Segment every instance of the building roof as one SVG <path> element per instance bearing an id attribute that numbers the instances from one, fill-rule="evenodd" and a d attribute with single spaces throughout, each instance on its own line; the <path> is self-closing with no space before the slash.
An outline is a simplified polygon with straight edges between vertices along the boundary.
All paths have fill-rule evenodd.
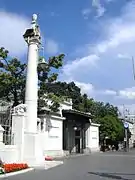
<path id="1" fill-rule="evenodd" d="M 88 113 L 80 111 L 74 109 L 71 109 L 67 110 L 62 110 L 63 113 L 66 114 L 64 113 L 69 114 L 80 115 L 88 118 L 92 118 L 94 116 L 90 113 Z"/>
<path id="2" fill-rule="evenodd" d="M 50 113 L 51 111 L 52 110 L 47 107 L 41 107 L 43 108 L 38 108 L 38 114 Z"/>

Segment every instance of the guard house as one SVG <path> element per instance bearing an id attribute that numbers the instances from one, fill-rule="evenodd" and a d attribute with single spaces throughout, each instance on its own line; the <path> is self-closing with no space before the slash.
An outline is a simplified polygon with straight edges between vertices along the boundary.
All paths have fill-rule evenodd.
<path id="1" fill-rule="evenodd" d="M 63 110 L 62 112 L 64 117 L 66 118 L 64 122 L 63 120 L 63 150 L 68 153 L 84 153 L 88 151 L 89 151 L 89 149 L 86 144 L 87 138 L 88 140 L 87 133 L 88 129 L 90 126 L 92 115 L 90 114 L 75 110 L 71 109 L 69 110 Z"/>
<path id="2" fill-rule="evenodd" d="M 62 112 L 64 117 L 66 118 L 64 122 L 63 120 L 63 149 L 67 154 L 82 153 L 89 153 L 92 151 L 98 151 L 99 149 L 99 125 L 91 122 L 91 119 L 94 117 L 89 113 L 87 113 L 79 111 L 72 109 L 68 110 L 63 110 Z"/>
<path id="3" fill-rule="evenodd" d="M 99 124 L 92 123 L 93 116 L 89 113 L 78 111 L 74 109 L 72 109 L 72 102 L 71 100 L 69 101 L 65 101 L 60 104 L 60 107 L 59 112 L 55 113 L 51 112 L 50 110 L 45 108 L 45 112 L 39 112 L 41 113 L 37 115 L 41 121 L 42 122 L 38 122 L 38 127 L 42 126 L 42 130 L 41 131 L 43 136 L 42 143 L 45 155 L 50 155 L 54 157 L 59 156 L 64 156 L 69 154 L 84 153 L 88 153 L 92 152 L 99 151 Z M 50 102 L 52 101 L 48 100 L 48 104 L 52 103 Z M 40 128 L 38 128 L 38 132 L 40 132 Z"/>

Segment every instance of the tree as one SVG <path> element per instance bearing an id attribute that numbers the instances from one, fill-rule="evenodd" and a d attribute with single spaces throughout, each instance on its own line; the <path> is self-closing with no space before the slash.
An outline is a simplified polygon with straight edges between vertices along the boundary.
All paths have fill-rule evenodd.
<path id="1" fill-rule="evenodd" d="M 71 98 L 73 102 L 73 108 L 79 110 L 80 110 L 79 106 L 82 100 L 81 94 L 80 92 L 80 88 L 76 86 L 74 82 L 69 83 L 63 82 L 56 82 L 52 83 L 48 82 L 50 83 L 45 83 L 43 87 L 42 85 L 41 88 L 42 92 L 47 93 L 51 93 L 56 94 L 54 95 L 60 98 L 60 99 L 63 98 L 61 99 L 66 98 L 64 99 L 68 98 Z"/>
<path id="2" fill-rule="evenodd" d="M 115 107 L 112 105 L 108 103 L 104 104 L 105 103 L 101 102 L 92 101 L 90 109 L 92 114 L 96 117 L 95 118 L 103 117 L 107 115 L 112 115 L 110 116 L 118 117 L 118 111 L 117 107 Z"/>
<path id="3" fill-rule="evenodd" d="M 112 141 L 121 140 L 123 139 L 124 134 L 123 125 L 119 119 L 118 118 L 118 108 L 108 103 L 98 102 L 93 99 L 88 97 L 87 94 L 85 94 L 81 95 L 81 93 L 80 88 L 76 86 L 74 82 L 69 83 L 63 82 L 56 82 L 54 83 L 47 83 L 44 90 L 46 93 L 50 92 L 59 97 L 65 96 L 66 97 L 72 98 L 73 106 L 74 109 L 89 113 L 90 113 L 94 116 L 93 121 L 98 123 L 101 124 L 100 129 L 100 140 L 105 139 L 103 138 L 107 137 L 111 138 Z"/>
<path id="4" fill-rule="evenodd" d="M 0 48 L 0 98 L 4 99 L 7 101 L 13 102 L 13 106 L 15 106 L 19 104 L 24 102 L 25 87 L 26 75 L 26 69 L 27 65 L 25 63 L 21 63 L 18 59 L 14 58 L 9 58 L 9 53 L 6 49 L 2 48 Z M 50 57 L 48 61 L 47 60 L 47 65 L 43 67 L 39 65 L 37 68 L 39 83 L 39 101 L 40 107 L 42 104 L 40 100 L 40 99 L 44 100 L 41 98 L 44 94 L 44 87 L 47 82 L 51 83 L 55 81 L 56 81 L 58 74 L 55 72 L 61 67 L 62 67 L 63 62 L 64 54 L 59 54 L 61 55 L 57 56 Z M 41 56 L 39 60 L 40 62 L 41 58 Z"/>
<path id="5" fill-rule="evenodd" d="M 13 106 L 15 106 L 19 104 L 19 103 L 24 101 L 25 81 L 26 77 L 26 65 L 25 63 L 21 63 L 18 59 L 14 58 L 12 59 L 8 59 L 8 51 L 3 48 L 0 48 L 0 98 L 4 98 L 6 101 L 13 102 Z"/>
<path id="6" fill-rule="evenodd" d="M 63 60 L 65 56 L 64 54 L 59 54 L 61 55 L 57 56 L 50 57 L 48 61 L 47 62 L 46 66 L 42 67 L 40 66 L 39 65 L 37 69 L 38 73 L 39 86 L 38 97 L 38 104 L 39 108 L 41 108 L 48 105 L 46 101 L 48 98 L 52 100 L 52 104 L 49 106 L 52 111 L 57 112 L 58 109 L 60 105 L 60 102 L 63 101 L 61 97 L 59 97 L 51 91 L 46 91 L 47 85 L 47 84 L 51 84 L 57 80 L 58 75 L 59 74 L 55 72 L 63 65 Z"/>
<path id="7" fill-rule="evenodd" d="M 110 115 L 107 115 L 103 117 L 98 120 L 98 123 L 100 123 L 100 139 L 101 141 L 107 137 L 113 141 L 118 141 L 123 140 L 124 134 L 124 128 L 122 122 L 120 122 L 118 118 L 115 117 Z"/>
<path id="8" fill-rule="evenodd" d="M 112 140 L 110 141 L 122 141 L 124 137 L 124 132 L 123 123 L 119 120 L 118 115 L 118 108 L 108 103 L 104 104 L 103 102 L 93 102 L 91 109 L 91 111 L 94 116 L 94 121 L 100 124 L 100 129 L 99 127 L 100 135 L 100 141 L 101 141 L 106 137 L 110 137 L 108 138 Z"/>

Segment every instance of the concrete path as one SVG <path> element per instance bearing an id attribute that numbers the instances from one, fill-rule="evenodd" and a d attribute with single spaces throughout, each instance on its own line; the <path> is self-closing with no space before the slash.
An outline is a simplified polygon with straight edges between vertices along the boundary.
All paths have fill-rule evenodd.
<path id="1" fill-rule="evenodd" d="M 38 170 L 32 171 L 28 173 L 12 177 L 8 177 L 9 180 L 84 180 L 114 180 L 135 180 L 135 151 L 132 151 L 132 153 L 117 153 L 113 152 L 109 153 L 94 154 L 87 156 L 82 156 L 71 159 L 64 160 L 64 164 L 47 170 Z"/>

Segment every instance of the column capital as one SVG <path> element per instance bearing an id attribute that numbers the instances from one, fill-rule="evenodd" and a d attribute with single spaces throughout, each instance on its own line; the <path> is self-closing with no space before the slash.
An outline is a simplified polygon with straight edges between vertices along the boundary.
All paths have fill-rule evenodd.
<path id="1" fill-rule="evenodd" d="M 40 29 L 37 23 L 37 15 L 35 14 L 33 14 L 32 18 L 32 22 L 31 23 L 32 27 L 29 29 L 27 29 L 23 36 L 28 45 L 31 45 L 29 44 L 34 43 L 35 45 L 35 43 L 39 45 L 40 43 L 41 45 L 41 40 Z"/>
<path id="2" fill-rule="evenodd" d="M 39 29 L 34 29 L 36 30 L 32 29 L 27 29 L 24 35 L 23 36 L 27 44 L 29 45 L 34 43 L 35 45 L 35 43 L 39 45 L 40 43 L 41 45 L 41 38 Z"/>

